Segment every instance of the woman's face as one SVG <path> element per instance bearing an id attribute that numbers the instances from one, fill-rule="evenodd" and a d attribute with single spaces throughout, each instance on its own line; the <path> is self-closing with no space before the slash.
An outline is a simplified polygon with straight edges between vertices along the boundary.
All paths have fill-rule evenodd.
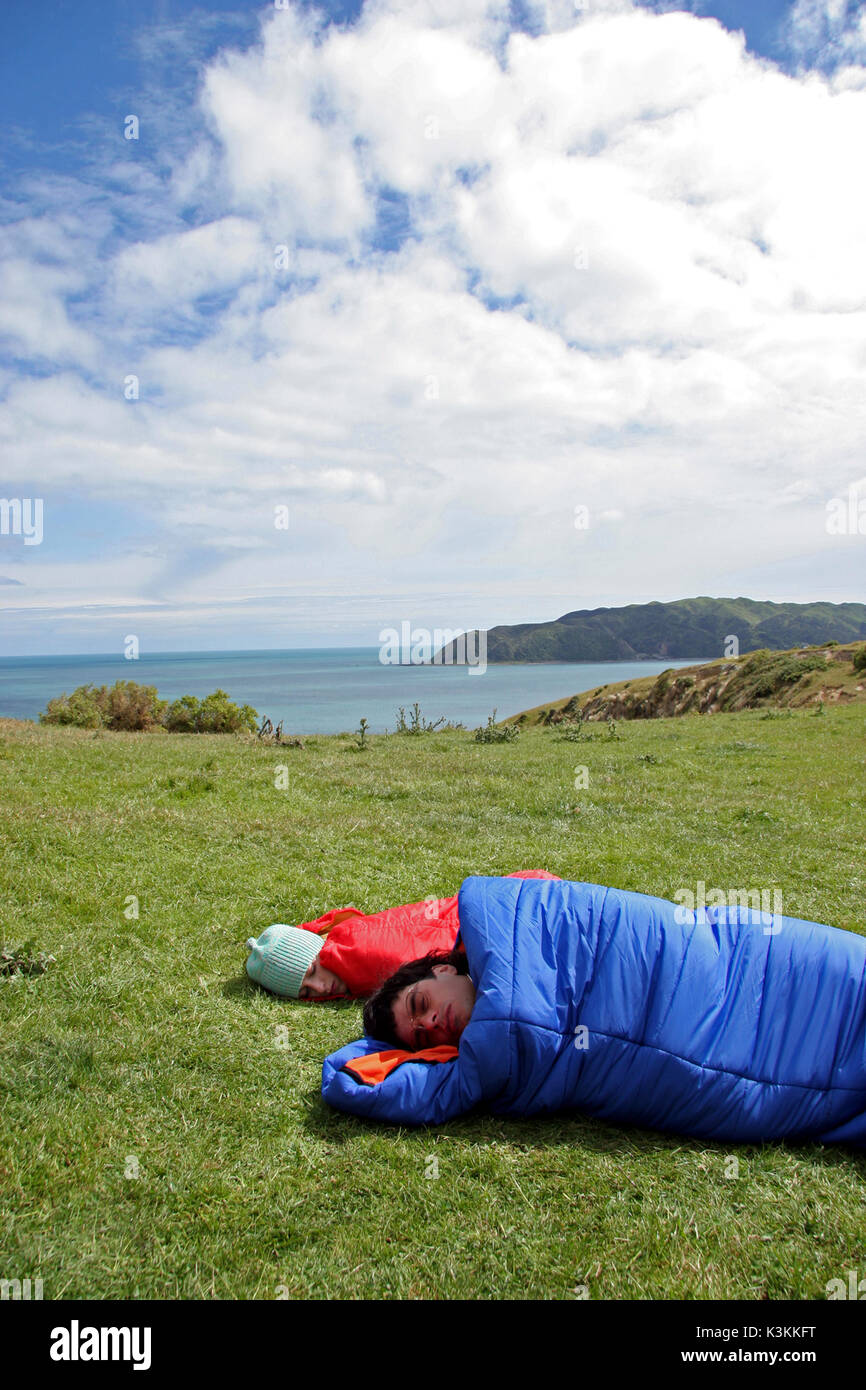
<path id="1" fill-rule="evenodd" d="M 304 975 L 298 998 L 303 999 L 318 999 L 351 994 L 346 984 L 338 975 L 322 966 L 317 957 Z"/>

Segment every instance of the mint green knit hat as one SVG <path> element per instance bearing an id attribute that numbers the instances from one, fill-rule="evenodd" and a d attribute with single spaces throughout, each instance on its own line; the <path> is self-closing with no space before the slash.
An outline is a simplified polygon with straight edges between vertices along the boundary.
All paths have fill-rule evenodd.
<path id="1" fill-rule="evenodd" d="M 250 952 L 245 966 L 250 978 L 265 989 L 283 997 L 298 998 L 304 976 L 324 944 L 324 938 L 311 931 L 284 924 L 274 924 L 267 928 L 258 939 L 248 938 L 246 945 Z"/>

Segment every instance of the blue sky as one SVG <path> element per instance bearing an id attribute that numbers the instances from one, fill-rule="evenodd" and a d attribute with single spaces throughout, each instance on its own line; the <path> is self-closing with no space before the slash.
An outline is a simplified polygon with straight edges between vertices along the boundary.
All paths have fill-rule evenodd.
<path id="1" fill-rule="evenodd" d="M 151 650 L 375 644 L 383 626 L 471 627 L 548 618 L 571 609 L 710 593 L 781 599 L 863 599 L 863 536 L 827 532 L 827 501 L 863 487 L 864 196 L 859 187 L 866 122 L 866 21 L 863 6 L 832 0 L 650 4 L 619 0 L 542 0 L 529 4 L 412 0 L 348 6 L 58 0 L 47 9 L 12 0 L 0 7 L 0 498 L 43 500 L 44 533 L 38 545 L 0 533 L 0 653 L 114 651 L 131 631 Z M 123 138 L 128 116 L 138 118 L 138 139 Z"/>
<path id="2" fill-rule="evenodd" d="M 19 127 L 27 140 L 28 160 L 40 153 L 29 141 L 45 148 L 46 163 L 53 163 L 50 149 L 57 146 L 59 131 L 82 121 L 85 130 L 95 120 L 128 104 L 130 94 L 144 88 L 148 82 L 147 65 L 135 44 L 136 35 L 158 26 L 187 21 L 192 14 L 207 15 L 207 22 L 195 26 L 196 46 L 188 64 L 179 61 L 172 80 L 175 92 L 194 91 L 196 79 L 195 63 L 209 60 L 226 43 L 245 45 L 256 40 L 259 15 L 270 7 L 238 0 L 209 0 L 205 7 L 173 0 L 55 0 L 46 14 L 28 0 L 5 0 L 0 12 L 0 53 L 4 54 L 0 92 L 0 121 L 6 136 L 4 168 L 22 167 L 22 151 L 10 137 L 10 128 Z M 787 66 L 796 61 L 784 29 L 793 6 L 792 0 L 700 0 L 687 5 L 648 2 L 644 8 L 656 11 L 675 9 L 716 18 L 730 30 L 744 31 L 750 50 Z M 320 8 L 337 24 L 352 23 L 362 8 L 360 4 L 327 4 Z"/>

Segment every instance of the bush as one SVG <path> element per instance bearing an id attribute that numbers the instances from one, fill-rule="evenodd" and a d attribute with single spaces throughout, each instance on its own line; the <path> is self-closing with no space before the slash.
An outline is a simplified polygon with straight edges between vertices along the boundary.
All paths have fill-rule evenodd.
<path id="1" fill-rule="evenodd" d="M 166 713 L 164 721 L 166 728 L 171 732 L 195 732 L 195 723 L 200 703 L 196 697 L 187 695 L 173 702 Z"/>
<path id="2" fill-rule="evenodd" d="M 866 644 L 853 653 L 853 668 L 858 671 L 866 670 Z"/>
<path id="3" fill-rule="evenodd" d="M 227 693 L 219 689 L 201 700 L 189 695 L 182 697 L 171 705 L 165 716 L 165 727 L 171 732 L 216 733 L 234 733 L 243 730 L 253 732 L 257 731 L 258 713 L 249 705 L 239 706 L 231 702 Z"/>
<path id="4" fill-rule="evenodd" d="M 65 693 L 49 701 L 46 708 L 39 716 L 40 722 L 46 724 L 69 725 L 85 728 L 99 728 L 104 727 L 102 712 L 106 687 L 102 686 L 98 692 L 91 684 L 77 687 L 71 694 Z"/>
<path id="5" fill-rule="evenodd" d="M 495 718 L 496 714 L 496 708 L 488 718 L 487 725 L 476 729 L 474 735 L 474 741 L 487 743 L 498 742 L 511 742 L 518 738 L 520 730 L 516 725 L 507 725 L 497 726 Z"/>
<path id="6" fill-rule="evenodd" d="M 86 685 L 76 688 L 71 695 L 64 694 L 48 702 L 46 709 L 40 715 L 40 723 L 71 725 L 78 727 L 133 731 L 148 730 L 161 723 L 168 702 L 159 698 L 155 687 L 138 685 L 131 681 L 117 681 L 113 687 Z"/>
<path id="7" fill-rule="evenodd" d="M 39 718 L 45 724 L 73 725 L 80 728 L 140 731 L 163 727 L 170 732 L 227 733 L 245 729 L 256 731 L 258 715 L 249 705 L 239 707 L 231 702 L 225 691 L 217 690 L 200 701 L 195 696 L 185 696 L 171 704 L 159 698 L 156 687 L 138 685 L 131 681 L 117 681 L 113 687 L 86 685 L 76 688 L 71 695 L 64 694 L 49 701 Z"/>
<path id="8" fill-rule="evenodd" d="M 418 735 L 424 733 L 436 731 L 441 726 L 445 726 L 445 717 L 441 716 L 437 721 L 430 721 L 423 716 L 419 702 L 414 702 L 408 723 L 405 716 L 405 707 L 399 707 L 397 714 L 397 719 L 395 732 L 399 734 Z"/>
<path id="9" fill-rule="evenodd" d="M 156 687 L 139 685 L 131 681 L 117 681 L 108 694 L 105 722 L 105 727 L 112 730 L 136 731 L 149 729 L 162 722 L 168 701 L 159 699 Z"/>
<path id="10" fill-rule="evenodd" d="M 561 739 L 565 741 L 578 742 L 590 735 L 585 735 L 584 727 L 585 723 L 583 712 L 578 705 L 570 710 L 570 717 L 559 724 Z"/>

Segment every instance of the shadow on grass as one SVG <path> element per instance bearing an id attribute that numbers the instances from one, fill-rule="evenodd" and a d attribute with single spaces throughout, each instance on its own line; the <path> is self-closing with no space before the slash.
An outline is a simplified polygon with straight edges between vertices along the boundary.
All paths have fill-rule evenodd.
<path id="1" fill-rule="evenodd" d="M 823 1145 L 817 1142 L 790 1144 L 780 1141 L 734 1143 L 634 1128 L 622 1128 L 576 1113 L 561 1112 L 542 1118 L 502 1117 L 480 1110 L 442 1124 L 416 1127 L 385 1124 L 353 1116 L 327 1105 L 318 1089 L 310 1089 L 301 1098 L 305 1111 L 303 1125 L 310 1133 L 333 1144 L 344 1143 L 366 1132 L 407 1141 L 415 1137 L 420 1145 L 428 1149 L 431 1133 L 473 1144 L 496 1144 L 528 1150 L 579 1149 L 598 1155 L 615 1155 L 624 1160 L 675 1152 L 716 1155 L 720 1161 L 732 1153 L 744 1162 L 770 1152 L 785 1150 L 800 1161 L 854 1172 L 866 1180 L 866 1152 L 853 1146 Z"/>
<path id="2" fill-rule="evenodd" d="M 252 997 L 256 994 L 261 992 L 261 987 L 256 984 L 244 973 L 224 981 L 221 987 L 221 992 L 224 997 L 229 998 L 240 996 L 247 996 Z"/>
<path id="3" fill-rule="evenodd" d="M 497 1142 L 533 1150 L 578 1147 L 596 1154 L 618 1155 L 624 1159 L 670 1152 L 712 1153 L 722 1158 L 733 1153 L 743 1161 L 782 1148 L 802 1161 L 853 1171 L 866 1181 L 866 1151 L 852 1145 L 824 1145 L 812 1141 L 788 1144 L 784 1141 L 750 1142 L 717 1141 L 636 1128 L 620 1128 L 578 1113 L 560 1112 L 543 1118 L 499 1116 L 479 1110 L 440 1125 L 402 1126 L 364 1119 L 339 1111 L 325 1102 L 318 1088 L 311 1088 L 300 1097 L 304 1110 L 303 1125 L 310 1133 L 333 1144 L 342 1144 L 364 1133 L 411 1139 L 415 1135 L 420 1144 L 428 1145 L 431 1132 L 472 1144 Z M 254 996 L 266 993 L 244 973 L 225 981 L 221 989 L 224 997 Z M 358 1001 L 350 998 L 311 1002 L 312 1006 L 340 1012 L 356 1010 Z M 268 995 L 277 1007 L 311 1007 L 299 1001 Z"/>
<path id="4" fill-rule="evenodd" d="M 220 988 L 224 998 L 246 998 L 253 999 L 262 997 L 273 1003 L 275 1007 L 329 1008 L 336 1011 L 356 1008 L 359 1000 L 348 997 L 321 1000 L 301 1001 L 293 998 L 280 996 L 264 989 L 256 983 L 245 973 L 224 980 Z"/>

